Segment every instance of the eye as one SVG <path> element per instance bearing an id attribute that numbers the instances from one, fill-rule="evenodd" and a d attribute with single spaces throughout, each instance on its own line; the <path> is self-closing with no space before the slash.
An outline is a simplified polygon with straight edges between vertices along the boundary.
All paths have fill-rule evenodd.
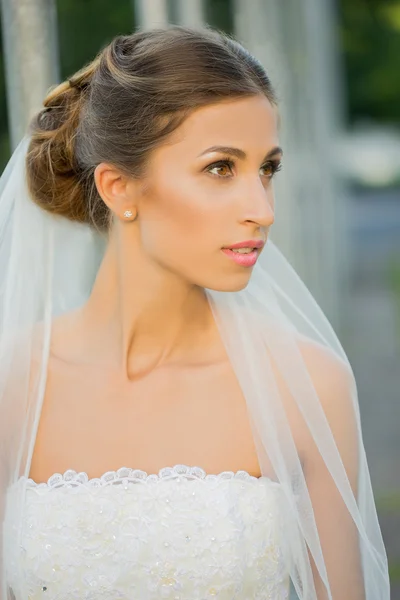
<path id="1" fill-rule="evenodd" d="M 210 173 L 214 176 L 222 178 L 229 178 L 232 174 L 232 170 L 234 166 L 234 162 L 227 158 L 215 162 L 209 165 L 205 170 Z M 281 161 L 277 160 L 273 160 L 264 164 L 260 169 L 266 171 L 264 174 L 267 178 L 271 179 L 277 172 L 281 170 L 282 166 Z"/>
<path id="2" fill-rule="evenodd" d="M 261 169 L 267 170 L 266 175 L 270 180 L 277 172 L 281 171 L 282 165 L 281 161 L 269 161 L 269 162 L 262 166 Z"/>
<path id="3" fill-rule="evenodd" d="M 213 163 L 206 168 L 206 171 L 218 177 L 227 178 L 226 173 L 226 169 L 229 169 L 231 173 L 234 163 L 229 159 L 224 159 Z M 220 172 L 215 173 L 211 172 L 216 170 L 220 170 Z M 221 170 L 223 171 L 221 174 Z"/>

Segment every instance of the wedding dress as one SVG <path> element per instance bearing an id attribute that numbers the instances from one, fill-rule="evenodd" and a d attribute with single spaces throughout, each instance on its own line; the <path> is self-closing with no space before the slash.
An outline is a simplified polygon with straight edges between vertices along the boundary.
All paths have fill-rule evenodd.
<path id="1" fill-rule="evenodd" d="M 280 484 L 265 477 L 257 478 L 244 471 L 207 474 L 200 467 L 177 466 L 161 469 L 158 475 L 149 475 L 143 471 L 126 468 L 104 474 L 101 478 L 89 480 L 86 474 L 72 471 L 52 476 L 47 483 L 37 484 L 30 479 L 21 478 L 9 491 L 5 531 L 5 551 L 7 575 L 15 600 L 187 600 L 287 600 L 289 592 L 289 577 L 283 543 L 284 498 Z M 26 486 L 26 508 L 24 522 L 19 522 L 17 506 L 22 486 Z"/>

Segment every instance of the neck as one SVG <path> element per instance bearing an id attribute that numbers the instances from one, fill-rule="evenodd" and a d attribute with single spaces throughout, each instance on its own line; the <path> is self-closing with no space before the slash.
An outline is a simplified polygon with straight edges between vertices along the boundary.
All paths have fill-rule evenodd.
<path id="1" fill-rule="evenodd" d="M 194 345 L 200 348 L 210 330 L 213 319 L 204 289 L 187 283 L 182 278 L 150 260 L 132 235 L 128 244 L 121 244 L 120 239 L 114 236 L 110 240 L 89 300 L 79 312 L 80 328 L 85 347 L 84 353 L 97 363 L 117 367 L 130 379 L 141 376 L 159 366 L 183 360 L 193 354 Z"/>

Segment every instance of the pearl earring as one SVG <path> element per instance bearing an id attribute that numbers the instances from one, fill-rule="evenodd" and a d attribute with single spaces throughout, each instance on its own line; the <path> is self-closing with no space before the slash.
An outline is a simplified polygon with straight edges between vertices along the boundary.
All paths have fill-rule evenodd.
<path id="1" fill-rule="evenodd" d="M 132 211 L 128 210 L 127 209 L 124 213 L 124 217 L 127 218 L 131 218 L 133 215 Z"/>

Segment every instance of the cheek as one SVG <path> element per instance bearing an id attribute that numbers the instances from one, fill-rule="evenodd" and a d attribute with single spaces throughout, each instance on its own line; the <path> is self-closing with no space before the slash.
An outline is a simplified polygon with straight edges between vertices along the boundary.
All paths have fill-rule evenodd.
<path id="1" fill-rule="evenodd" d="M 164 255 L 173 256 L 185 249 L 185 256 L 200 257 L 209 251 L 217 251 L 223 243 L 224 235 L 223 227 L 226 222 L 226 211 L 213 195 L 208 193 L 207 186 L 197 184 L 193 179 L 184 180 L 181 175 L 179 179 L 179 186 L 168 184 L 158 186 L 157 190 L 153 190 L 150 197 L 146 199 L 146 207 L 143 214 L 142 241 L 146 250 L 151 254 L 162 252 Z"/>

